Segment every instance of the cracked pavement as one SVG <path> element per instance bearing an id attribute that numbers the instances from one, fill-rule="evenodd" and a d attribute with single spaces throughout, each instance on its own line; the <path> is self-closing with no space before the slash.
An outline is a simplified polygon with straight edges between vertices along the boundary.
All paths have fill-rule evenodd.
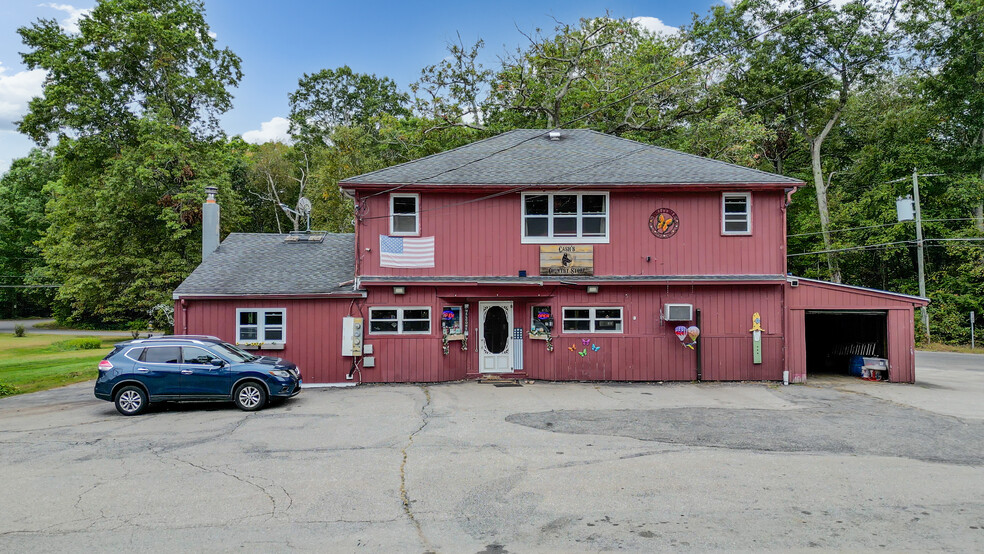
<path id="1" fill-rule="evenodd" d="M 0 461 L 4 468 L 4 498 L 0 519 L 0 552 L 143 550 L 235 551 L 240 549 L 395 552 L 442 552 L 796 550 L 800 549 L 857 550 L 983 551 L 984 540 L 984 358 L 928 357 L 920 353 L 917 385 L 866 383 L 851 379 L 816 379 L 810 385 L 537 383 L 507 388 L 475 383 L 369 386 L 346 389 L 309 389 L 290 401 L 255 413 L 242 413 L 229 404 L 182 404 L 156 407 L 144 416 L 126 418 L 92 396 L 90 383 L 0 400 Z"/>

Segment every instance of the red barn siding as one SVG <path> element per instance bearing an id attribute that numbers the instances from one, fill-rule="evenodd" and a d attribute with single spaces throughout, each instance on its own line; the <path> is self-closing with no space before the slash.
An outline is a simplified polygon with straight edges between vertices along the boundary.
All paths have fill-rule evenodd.
<path id="1" fill-rule="evenodd" d="M 270 299 L 199 299 L 187 298 L 184 311 L 180 300 L 176 304 L 175 331 L 184 334 L 187 321 L 187 334 L 203 334 L 216 336 L 231 343 L 236 343 L 236 308 L 286 308 L 286 338 L 284 350 L 259 350 L 258 354 L 286 358 L 301 367 L 303 380 L 307 383 L 328 383 L 345 382 L 345 376 L 350 368 L 351 358 L 341 357 L 341 318 L 348 314 L 352 299 L 292 299 L 288 300 Z"/>
<path id="2" fill-rule="evenodd" d="M 610 243 L 594 245 L 594 275 L 671 275 L 786 274 L 785 232 L 782 215 L 785 198 L 781 191 L 757 191 L 752 194 L 752 236 L 721 236 L 721 192 L 610 193 Z M 366 216 L 357 227 L 357 248 L 360 258 L 359 275 L 388 276 L 476 276 L 517 275 L 518 270 L 526 270 L 530 276 L 539 274 L 539 244 L 521 244 L 521 201 L 519 192 L 473 203 L 481 194 L 449 193 L 421 193 L 420 198 L 420 236 L 435 236 L 435 267 L 419 269 L 382 268 L 379 264 L 379 235 L 389 234 L 389 196 L 385 194 L 365 198 Z M 654 209 L 667 206 L 678 213 L 681 224 L 678 234 L 668 239 L 657 239 L 649 232 L 648 221 Z M 564 244 L 564 239 L 556 239 L 555 244 Z"/>
<path id="3" fill-rule="evenodd" d="M 863 289 L 829 283 L 815 282 L 800 279 L 798 287 L 786 287 L 785 294 L 788 310 L 786 361 L 792 381 L 806 380 L 806 343 L 805 310 L 874 310 L 887 312 L 887 356 L 890 366 L 889 379 L 894 382 L 915 382 L 915 370 L 913 317 L 914 305 L 921 305 L 922 301 L 912 298 L 879 291 Z"/>

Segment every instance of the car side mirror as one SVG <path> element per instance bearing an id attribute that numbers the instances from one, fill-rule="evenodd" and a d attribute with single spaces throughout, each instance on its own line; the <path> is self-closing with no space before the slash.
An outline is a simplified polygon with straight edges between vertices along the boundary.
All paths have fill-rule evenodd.
<path id="1" fill-rule="evenodd" d="M 224 367 L 225 363 L 225 361 L 221 359 L 217 358 L 210 360 L 211 365 L 219 368 Z"/>

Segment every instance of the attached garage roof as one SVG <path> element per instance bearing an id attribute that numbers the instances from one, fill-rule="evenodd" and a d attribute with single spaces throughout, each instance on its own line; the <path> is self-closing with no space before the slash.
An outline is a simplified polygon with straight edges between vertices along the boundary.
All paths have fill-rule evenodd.
<path id="1" fill-rule="evenodd" d="M 174 298 L 187 296 L 340 294 L 354 292 L 352 286 L 339 286 L 343 282 L 354 279 L 354 234 L 325 233 L 323 242 L 287 242 L 288 235 L 260 233 L 231 233 L 221 244 L 218 249 L 205 259 L 174 292 Z"/>
<path id="2" fill-rule="evenodd" d="M 921 306 L 927 305 L 932 301 L 928 298 L 864 287 L 791 276 L 786 279 L 791 283 L 797 281 L 799 286 L 795 289 L 799 298 L 793 298 L 794 307 L 806 307 L 810 305 L 817 309 L 834 309 L 834 305 L 843 306 L 842 302 L 819 293 L 816 289 L 822 289 L 841 297 L 847 295 L 864 300 L 857 301 L 858 310 L 874 306 L 880 303 L 891 302 Z M 810 288 L 815 290 L 809 292 Z"/>
<path id="3" fill-rule="evenodd" d="M 409 162 L 343 180 L 339 184 L 342 188 L 364 185 L 561 185 L 584 184 L 613 185 L 769 185 L 802 186 L 800 180 L 583 129 L 560 129 L 560 138 L 552 141 L 545 129 L 522 129 L 511 131 L 447 151 Z"/>

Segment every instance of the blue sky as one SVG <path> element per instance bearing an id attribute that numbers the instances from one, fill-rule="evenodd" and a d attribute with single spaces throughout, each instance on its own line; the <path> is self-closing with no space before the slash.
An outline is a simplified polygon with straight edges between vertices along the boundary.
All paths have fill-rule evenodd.
<path id="1" fill-rule="evenodd" d="M 683 0 L 671 2 L 569 0 L 545 2 L 508 0 L 496 2 L 444 2 L 318 1 L 205 0 L 206 16 L 220 46 L 229 47 L 243 59 L 244 78 L 235 92 L 235 108 L 221 118 L 227 134 L 243 134 L 247 140 L 260 141 L 283 133 L 278 119 L 287 115 L 287 95 L 296 88 L 298 78 L 305 73 L 346 65 L 359 72 L 389 76 L 404 89 L 419 76 L 421 67 L 438 62 L 446 55 L 445 45 L 460 33 L 467 45 L 480 37 L 486 41 L 484 65 L 496 68 L 498 55 L 514 49 L 525 41 L 519 31 L 552 30 L 556 20 L 575 24 L 579 18 L 605 15 L 630 18 L 641 17 L 647 25 L 677 27 L 690 21 L 692 11 L 704 15 L 715 0 Z M 15 30 L 40 18 L 55 18 L 68 29 L 86 9 L 93 7 L 93 0 L 70 0 L 72 4 L 23 0 L 4 0 L 4 17 L 0 18 L 0 172 L 7 170 L 12 159 L 26 155 L 32 142 L 13 131 L 13 123 L 23 115 L 28 99 L 39 92 L 43 76 L 40 72 L 27 72 L 18 55 L 24 49 Z"/>

